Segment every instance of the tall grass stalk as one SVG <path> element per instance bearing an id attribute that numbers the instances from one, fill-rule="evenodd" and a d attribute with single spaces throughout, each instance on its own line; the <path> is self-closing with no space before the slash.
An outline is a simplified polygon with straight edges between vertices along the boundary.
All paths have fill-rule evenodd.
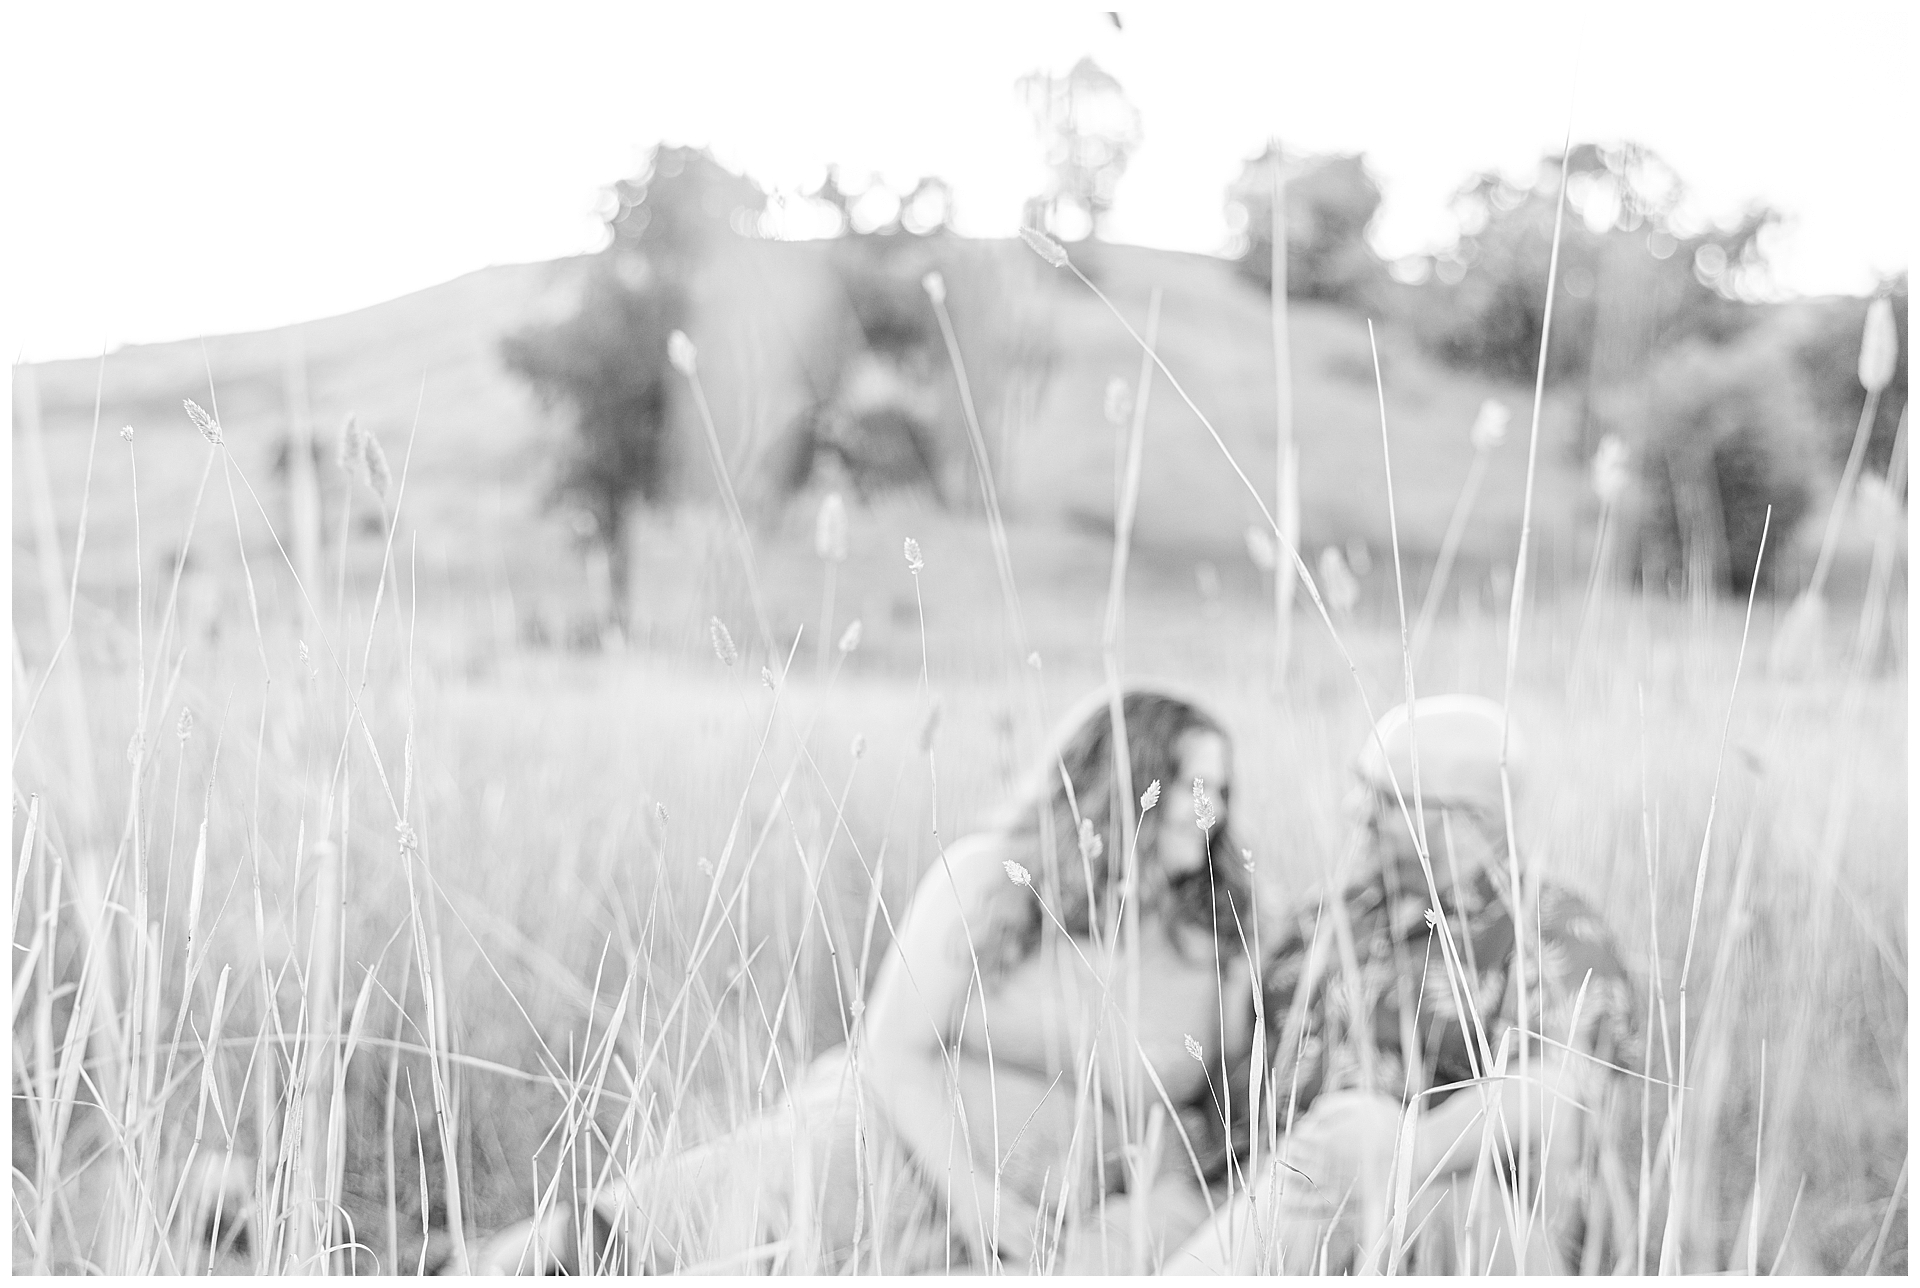
<path id="1" fill-rule="evenodd" d="M 1527 464 L 1520 536 L 1511 593 L 1502 703 L 1503 713 L 1500 765 L 1511 908 L 1526 909 L 1519 859 L 1510 759 L 1512 710 L 1527 582 L 1544 392 L 1557 287 L 1571 149 L 1571 123 L 1563 143 L 1541 337 L 1529 431 Z M 1513 975 L 1518 980 L 1515 1029 L 1523 1036 L 1518 1044 L 1518 1078 L 1523 1085 L 1530 1080 L 1528 1044 L 1525 1035 L 1531 1031 L 1531 1012 L 1526 985 L 1526 927 L 1516 924 Z M 1517 1161 L 1518 1194 L 1531 1195 L 1531 1149 L 1523 1148 Z M 1521 1141 L 1530 1141 L 1531 1096 L 1522 1096 L 1518 1136 Z M 1524 1256 L 1525 1241 L 1515 1242 L 1515 1257 Z"/>
<path id="2" fill-rule="evenodd" d="M 1774 672 L 1790 675 L 1807 671 L 1811 659 L 1821 651 L 1825 620 L 1825 587 L 1838 547 L 1847 511 L 1851 506 L 1883 389 L 1891 382 L 1897 360 L 1898 336 L 1890 299 L 1880 295 L 1870 302 L 1864 323 L 1857 367 L 1858 378 L 1865 391 L 1863 406 L 1843 469 L 1836 487 L 1809 582 L 1796 599 L 1776 639 L 1769 665 Z"/>
<path id="3" fill-rule="evenodd" d="M 765 606 L 757 571 L 751 536 L 736 495 L 716 426 L 698 372 L 693 345 L 683 333 L 676 332 L 670 348 L 675 366 L 685 378 L 693 395 L 699 420 L 704 432 L 713 471 L 739 552 L 757 627 L 770 663 L 778 657 L 778 649 Z"/>
<path id="4" fill-rule="evenodd" d="M 1877 663 L 1885 630 L 1886 610 L 1892 590 L 1894 569 L 1905 525 L 1901 522 L 1899 499 L 1906 488 L 1908 415 L 1904 408 L 1896 432 L 1882 491 L 1883 503 L 1890 512 L 1882 515 L 1875 535 L 1873 552 L 1855 647 L 1854 675 L 1870 672 Z"/>
<path id="5" fill-rule="evenodd" d="M 1808 586 L 1804 593 L 1808 598 L 1816 600 L 1822 596 L 1838 544 L 1841 527 L 1861 469 L 1870 432 L 1877 416 L 1882 387 L 1878 383 L 1867 386 L 1862 410 L 1831 506 Z"/>
<path id="6" fill-rule="evenodd" d="M 1121 892 L 1122 919 L 1119 932 L 1125 962 L 1126 1014 L 1136 1033 L 1139 1027 L 1140 1007 L 1139 878 L 1137 852 L 1139 822 L 1134 813 L 1135 795 L 1124 712 L 1124 629 L 1126 581 L 1139 494 L 1152 375 L 1152 363 L 1143 355 L 1125 451 L 1124 481 L 1115 516 L 1114 547 L 1102 637 L 1102 660 L 1107 689 L 1115 796 L 1119 806 L 1119 834 L 1111 839 L 1125 858 Z M 1126 1112 L 1122 1117 L 1123 1131 L 1130 1136 L 1141 1130 L 1142 1080 L 1131 1063 L 1121 1084 Z M 1131 1270 L 1140 1274 L 1148 1268 L 1145 1221 L 1137 1219 L 1131 1225 Z M 1139 1195 L 1149 1191 L 1144 1149 L 1129 1150 L 1131 1191 Z M 1156 289 L 1149 299 L 1146 336 L 1149 349 L 1157 340 L 1163 294 Z"/>
<path id="7" fill-rule="evenodd" d="M 302 1261 L 326 1259 L 335 1198 L 334 1128 L 329 1122 L 329 1108 L 341 1079 L 335 1040 L 340 1011 L 341 961 L 344 928 L 343 849 L 349 843 L 344 826 L 339 847 L 322 837 L 310 852 L 314 867 L 314 899 L 308 973 L 313 1005 L 301 1129 L 305 1166 L 298 1206 L 319 1216 L 303 1224 L 307 1235 L 297 1253 Z M 300 328 L 288 329 L 284 359 L 288 431 L 285 439 L 291 555 L 295 584 L 302 588 L 300 597 L 302 649 L 325 628 L 310 594 L 318 591 L 320 506 L 314 459 L 305 351 Z M 296 738 L 306 734 L 303 720 L 296 725 Z M 294 708 L 296 721 L 304 708 Z"/>
<path id="8" fill-rule="evenodd" d="M 1300 521 L 1299 454 L 1294 439 L 1292 374 L 1288 320 L 1288 240 L 1285 169 L 1278 138 L 1271 138 L 1268 148 L 1274 159 L 1271 199 L 1270 248 L 1271 269 L 1270 311 L 1275 370 L 1276 421 L 1276 511 L 1279 534 L 1289 547 L 1298 546 Z M 1292 648 L 1292 614 L 1296 585 L 1296 563 L 1291 560 L 1275 560 L 1275 690 L 1285 695 Z"/>
<path id="9" fill-rule="evenodd" d="M 1479 491 L 1486 474 L 1492 447 L 1476 444 L 1467 477 L 1457 498 L 1441 543 L 1433 572 L 1411 635 L 1410 651 L 1416 663 L 1423 655 L 1451 576 L 1453 566 Z"/>
<path id="10" fill-rule="evenodd" d="M 1865 1272 L 1869 1276 L 1877 1274 L 1894 1224 L 1894 1220 L 1907 1186 L 1910 1168 L 1910 1150 L 1903 1158 L 1901 1167 L 1892 1192 L 1887 1201 L 1884 1213 Z"/>
<path id="11" fill-rule="evenodd" d="M 1695 875 L 1687 936 L 1678 985 L 1679 1036 L 1678 1047 L 1679 1078 L 1674 1090 L 1669 1132 L 1676 1144 L 1681 1141 L 1686 1122 L 1687 1079 L 1690 1072 L 1689 1049 L 1689 985 L 1701 910 L 1710 866 L 1713 826 L 1719 803 L 1721 777 L 1752 621 L 1752 614 L 1771 521 L 1771 506 L 1767 510 L 1758 551 L 1726 712 L 1715 760 L 1715 769 Z M 1670 1168 L 1668 1217 L 1661 1250 L 1661 1272 L 1670 1274 L 1678 1269 L 1684 1235 L 1682 1201 L 1684 1193 L 1680 1160 L 1677 1154 Z"/>
<path id="12" fill-rule="evenodd" d="M 1384 385 L 1372 320 L 1368 324 L 1380 423 L 1383 465 L 1393 558 L 1404 700 L 1410 713 L 1418 708 L 1414 671 L 1414 650 L 1409 632 Z M 1435 917 L 1442 951 L 1442 964 L 1469 1057 L 1477 1075 L 1484 1075 L 1494 1066 L 1486 1035 L 1480 1027 L 1477 1007 L 1471 1004 L 1475 988 L 1463 965 L 1450 921 L 1442 914 Z M 1419 738 L 1411 739 L 1412 834 L 1432 908 L 1438 915 L 1446 906 L 1439 893 L 1433 869 L 1431 841 L 1426 825 L 1421 780 Z M 1409 1150 L 1421 1110 L 1417 1099 L 1408 1106 L 1392 1168 L 1402 1189 L 1411 1183 L 1412 1157 Z M 1403 1204 L 1397 1205 L 1395 1219 L 1387 1236 L 1390 1261 L 1397 1264 L 1404 1238 Z M 1335 897 L 1332 909 L 1336 931 L 1347 945 L 1353 940 L 1343 901 Z M 1358 980 L 1357 960 L 1349 966 L 1348 978 Z M 1454 850 L 1449 837 L 1445 850 L 1451 863 Z M 1516 1238 L 1516 1247 L 1524 1246 L 1524 1240 Z"/>
<path id="13" fill-rule="evenodd" d="M 984 434 L 978 418 L 962 353 L 947 305 L 944 279 L 932 272 L 922 281 L 934 312 L 955 377 L 969 443 L 979 481 L 995 563 L 1016 657 L 1027 665 L 1014 667 L 1023 676 L 1018 683 L 1026 698 L 1032 736 L 1036 742 L 1046 734 L 1046 705 L 1039 675 L 1040 656 L 1031 650 L 996 484 Z M 999 1143 L 997 1092 L 990 1091 L 994 1107 L 994 1207 L 992 1245 L 999 1246 L 1002 1156 Z M 1043 817 L 1039 830 L 1042 868 L 1047 874 L 1057 874 L 1059 857 L 1055 852 L 1052 819 Z M 984 992 L 984 978 L 980 976 L 977 954 L 969 942 L 977 982 Z M 990 1035 L 985 1042 L 988 1067 L 994 1066 Z M 947 862 L 943 846 L 940 862 Z"/>
<path id="14" fill-rule="evenodd" d="M 1858 753 L 1850 747 L 1835 763 L 1826 796 L 1825 815 L 1813 861 L 1815 885 L 1809 925 L 1824 935 L 1832 917 L 1834 899 L 1842 885 L 1842 866 L 1855 817 L 1859 772 Z M 1890 595 L 1896 523 L 1884 521 L 1876 537 L 1874 554 L 1862 607 L 1861 622 L 1834 716 L 1842 727 L 1854 727 L 1859 720 L 1876 659 L 1887 602 Z M 1784 1105 L 1797 1105 L 1805 1093 L 1815 1002 L 1810 997 L 1800 1000 L 1792 1012 L 1797 1040 L 1789 1043 L 1779 1100 Z M 1886 484 L 1889 496 L 1897 497 L 1904 482 L 1906 418 L 1903 412 L 1889 463 Z M 1768 1185 L 1777 1190 L 1785 1180 L 1777 1166 L 1768 1170 Z"/>
<path id="15" fill-rule="evenodd" d="M 976 412 L 965 363 L 947 306 L 944 281 L 932 274 L 925 284 L 958 387 L 967 436 L 979 481 L 998 577 L 1017 657 L 1024 664 L 1033 658 L 1021 607 L 1001 505 L 984 434 Z M 1044 725 L 1042 701 L 1031 684 L 1022 686 L 1032 692 L 1037 725 Z"/>
<path id="16" fill-rule="evenodd" d="M 20 722 L 10 766 L 10 781 L 19 783 L 19 755 L 41 694 L 57 674 L 69 795 L 75 810 L 70 848 L 79 853 L 73 876 L 83 945 L 81 971 L 66 1037 L 55 1061 L 53 1038 L 54 937 L 50 923 L 40 977 L 43 1062 L 39 1089 L 42 1177 L 37 1199 L 35 1271 L 45 1272 L 45 1244 L 55 1218 L 50 1194 L 58 1190 L 62 1151 L 84 1055 L 99 1071 L 99 1093 L 111 1103 L 117 1101 L 117 1055 L 109 1020 L 95 1017 L 100 990 L 118 979 L 115 946 L 105 936 L 108 890 L 93 866 L 98 862 L 94 820 L 97 810 L 84 688 L 76 662 L 61 670 L 58 664 L 73 638 L 91 502 L 105 364 L 103 353 L 96 376 L 93 417 L 70 582 L 64 586 L 52 490 L 46 463 L 37 381 L 30 368 L 18 368 L 22 402 L 22 438 L 26 451 L 37 557 L 47 627 L 63 624 L 42 678 Z M 57 925 L 58 898 L 44 908 Z"/>
<path id="17" fill-rule="evenodd" d="M 49 628 L 61 623 L 61 631 L 15 737 L 13 759 L 16 763 L 32 716 L 46 687 L 60 674 L 59 700 L 70 789 L 78 794 L 75 803 L 82 825 L 94 813 L 93 782 L 84 687 L 75 667 L 60 671 L 59 663 L 73 639 L 79 582 L 86 544 L 105 364 L 103 355 L 96 381 L 93 419 L 75 543 L 71 583 L 67 583 L 63 572 L 51 485 L 47 469 L 37 380 L 30 366 L 16 369 L 21 395 L 21 440 L 26 459 L 35 546 L 43 601 Z"/>

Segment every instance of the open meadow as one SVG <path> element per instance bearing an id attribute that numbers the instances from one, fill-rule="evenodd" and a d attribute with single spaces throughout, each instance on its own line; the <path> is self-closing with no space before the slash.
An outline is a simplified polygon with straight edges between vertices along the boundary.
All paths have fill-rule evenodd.
<path id="1" fill-rule="evenodd" d="M 1507 1260 L 1592 1273 L 1907 1273 L 1910 1196 L 1906 250 L 1886 49 L 1902 48 L 1898 5 L 1837 5 L 1790 27 L 1620 0 L 1601 13 L 1522 6 L 1114 11 L 588 5 L 542 13 L 125 9 L 110 19 L 35 13 L 11 92 L 32 122 L 21 342 L 11 357 L 11 1267 L 17 1274 L 871 1271 L 1288 1268 L 1482 1271 Z"/>
<path id="2" fill-rule="evenodd" d="M 620 1161 L 700 1138 L 771 1103 L 807 1056 L 857 1033 L 858 1000 L 916 881 L 946 843 L 989 822 L 1053 717 L 1099 683 L 1108 537 L 1016 515 L 1009 535 L 1020 617 L 1003 605 L 982 516 L 889 502 L 851 508 L 846 560 L 830 569 L 811 553 L 812 506 L 799 503 L 754 528 L 773 650 L 761 641 L 736 545 L 718 512 L 689 507 L 645 531 L 643 641 L 607 651 L 528 642 L 529 601 L 551 585 L 504 572 L 514 553 L 449 544 L 413 498 L 455 496 L 390 433 L 392 522 L 327 555 L 318 584 L 301 588 L 266 521 L 277 500 L 238 417 L 215 447 L 175 424 L 122 439 L 58 427 L 57 545 L 15 534 L 14 1267 L 161 1271 L 205 1264 L 207 1252 L 173 1233 L 211 1160 L 238 1159 L 258 1205 L 228 1267 L 407 1271 L 458 1256 L 459 1238 L 551 1205 Z M 1631 1261 L 1643 1267 L 1899 1271 L 1906 1264 L 1907 920 L 1904 591 L 1892 604 L 1893 650 L 1855 665 L 1858 595 L 1832 606 L 1819 665 L 1798 680 L 1770 678 L 1766 661 L 1785 603 L 1670 599 L 1581 583 L 1553 576 L 1525 607 L 1510 704 L 1534 751 L 1521 822 L 1525 860 L 1589 896 L 1616 929 L 1643 984 L 1650 1069 L 1626 1156 L 1641 1217 Z M 1237 829 L 1254 852 L 1260 901 L 1283 906 L 1322 879 L 1343 845 L 1346 766 L 1375 715 L 1405 695 L 1390 549 L 1376 545 L 1362 596 L 1334 618 L 1346 653 L 1303 603 L 1285 692 L 1273 685 L 1271 590 L 1244 557 L 1196 575 L 1190 556 L 1141 554 L 1126 589 L 1125 673 L 1178 678 L 1225 715 L 1240 751 Z M 1419 690 L 1504 693 L 1509 571 L 1488 559 L 1465 568 L 1413 675 Z M 1191 423 L 1154 445 L 1189 460 L 1201 504 L 1243 505 L 1227 465 Z M 174 483 L 131 502 L 133 470 Z M 1408 568 L 1413 612 L 1432 564 Z"/>

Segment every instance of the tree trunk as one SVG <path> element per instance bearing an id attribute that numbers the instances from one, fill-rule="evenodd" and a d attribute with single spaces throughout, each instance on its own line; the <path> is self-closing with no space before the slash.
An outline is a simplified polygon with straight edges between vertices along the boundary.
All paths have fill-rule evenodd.
<path id="1" fill-rule="evenodd" d="M 607 625 L 613 628 L 624 639 L 630 623 L 632 566 L 629 545 L 629 525 L 622 513 L 605 525 L 603 541 L 607 565 L 609 601 Z"/>

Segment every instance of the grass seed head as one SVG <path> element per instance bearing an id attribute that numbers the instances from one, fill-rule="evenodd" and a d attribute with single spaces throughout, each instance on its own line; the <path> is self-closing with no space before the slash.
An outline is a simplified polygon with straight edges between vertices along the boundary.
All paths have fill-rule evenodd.
<path id="1" fill-rule="evenodd" d="M 190 399 L 183 399 L 183 406 L 189 418 L 207 441 L 213 445 L 221 445 L 224 441 L 221 427 L 215 419 L 194 401 Z"/>
<path id="2" fill-rule="evenodd" d="M 1204 1057 L 1202 1048 L 1195 1038 L 1190 1035 L 1184 1035 L 1184 1047 L 1188 1056 L 1198 1063 L 1204 1063 Z"/>
<path id="3" fill-rule="evenodd" d="M 942 274 L 935 269 L 926 273 L 922 279 L 922 286 L 932 303 L 936 305 L 944 304 L 946 297 L 946 287 Z"/>
<path id="4" fill-rule="evenodd" d="M 127 747 L 126 757 L 128 764 L 138 764 L 145 747 L 145 736 L 143 731 L 136 731 L 132 736 Z"/>
<path id="5" fill-rule="evenodd" d="M 1262 526 L 1256 524 L 1248 526 L 1245 532 L 1245 543 L 1251 560 L 1261 572 L 1272 573 L 1278 565 L 1279 553 L 1272 535 Z"/>
<path id="6" fill-rule="evenodd" d="M 761 669 L 761 681 L 764 687 L 770 691 L 774 691 L 776 687 L 773 675 L 768 667 L 764 666 Z"/>
<path id="7" fill-rule="evenodd" d="M 1049 236 L 1033 228 L 1023 228 L 1020 232 L 1021 237 L 1028 247 L 1054 268 L 1062 268 L 1068 265 L 1068 257 L 1063 247 Z"/>
<path id="8" fill-rule="evenodd" d="M 823 561 L 837 564 L 845 561 L 848 552 L 847 519 L 846 508 L 839 492 L 831 492 L 823 499 L 816 516 L 815 541 L 816 554 Z"/>
<path id="9" fill-rule="evenodd" d="M 925 567 L 919 543 L 913 537 L 907 537 L 904 542 L 904 553 L 909 572 L 916 575 Z"/>
<path id="10" fill-rule="evenodd" d="M 1604 505 L 1612 506 L 1624 496 L 1630 483 L 1629 450 L 1624 441 L 1615 435 L 1609 434 L 1601 440 L 1590 465 L 1590 482 L 1596 494 Z"/>
<path id="11" fill-rule="evenodd" d="M 1204 780 L 1197 777 L 1192 782 L 1193 807 L 1197 824 L 1203 831 L 1210 832 L 1217 824 L 1217 818 L 1206 791 Z"/>
<path id="12" fill-rule="evenodd" d="M 656 817 L 661 826 L 666 826 L 669 820 L 669 816 L 664 803 L 656 801 L 654 811 Z"/>
<path id="13" fill-rule="evenodd" d="M 387 458 L 376 436 L 367 431 L 362 437 L 362 453 L 365 465 L 365 478 L 369 486 L 384 499 L 388 493 L 393 479 Z"/>
<path id="14" fill-rule="evenodd" d="M 738 659 L 738 652 L 730 634 L 726 627 L 717 617 L 710 618 L 710 635 L 715 656 L 726 666 L 732 667 Z"/>
<path id="15" fill-rule="evenodd" d="M 1316 569 L 1319 586 L 1329 606 L 1342 615 L 1350 613 L 1359 600 L 1359 587 L 1339 548 L 1331 545 L 1323 548 L 1317 561 Z"/>
<path id="16" fill-rule="evenodd" d="M 1090 864 L 1100 858 L 1104 850 L 1104 841 L 1094 827 L 1090 819 L 1081 818 L 1078 830 L 1078 844 L 1083 859 Z"/>
<path id="17" fill-rule="evenodd" d="M 1010 859 L 1003 861 L 1003 868 L 1009 880 L 1016 885 L 1031 888 L 1032 880 L 1030 871 L 1018 863 Z"/>
<path id="18" fill-rule="evenodd" d="M 670 364 L 684 376 L 690 379 L 695 375 L 697 363 L 697 352 L 693 343 L 684 332 L 676 329 L 670 335 L 668 343 L 668 356 Z"/>
<path id="19" fill-rule="evenodd" d="M 1470 433 L 1472 444 L 1477 451 L 1487 451 L 1498 447 L 1505 441 L 1511 417 L 1510 409 L 1499 400 L 1489 398 L 1482 403 Z"/>
<path id="20" fill-rule="evenodd" d="M 365 436 L 354 413 L 349 412 L 344 421 L 336 449 L 336 463 L 343 473 L 362 482 L 367 482 L 367 467 L 365 457 Z"/>
<path id="21" fill-rule="evenodd" d="M 1871 392 L 1883 391 L 1893 378 L 1898 358 L 1899 348 L 1897 325 L 1891 300 L 1882 294 L 1870 303 L 1866 316 L 1859 359 L 1858 376 L 1863 387 Z"/>
<path id="22" fill-rule="evenodd" d="M 120 432 L 120 436 L 124 442 L 131 443 L 134 441 L 134 429 L 130 424 L 123 426 Z"/>
<path id="23" fill-rule="evenodd" d="M 860 619 L 855 619 L 847 627 L 840 638 L 837 647 L 839 652 L 844 655 L 850 653 L 859 647 L 862 634 L 862 625 Z"/>
<path id="24" fill-rule="evenodd" d="M 191 738 L 194 722 L 194 718 L 191 708 L 183 706 L 176 727 L 176 735 L 179 742 L 183 745 Z"/>
<path id="25" fill-rule="evenodd" d="M 1161 785 L 1159 779 L 1154 779 L 1140 798 L 1140 807 L 1143 813 L 1151 810 L 1157 805 L 1161 794 Z"/>
<path id="26" fill-rule="evenodd" d="M 1255 871 L 1255 862 L 1254 853 L 1251 848 L 1242 848 L 1241 853 L 1242 862 L 1245 869 L 1250 873 Z"/>
<path id="27" fill-rule="evenodd" d="M 866 740 L 863 734 L 856 733 L 853 738 L 850 749 L 852 758 L 858 760 L 863 756 L 866 749 Z"/>

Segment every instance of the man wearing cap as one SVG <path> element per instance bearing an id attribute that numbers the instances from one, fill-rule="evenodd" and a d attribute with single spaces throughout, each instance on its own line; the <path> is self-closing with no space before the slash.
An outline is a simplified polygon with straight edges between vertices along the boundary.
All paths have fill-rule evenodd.
<path id="1" fill-rule="evenodd" d="M 1249 1080 L 1233 1077 L 1236 1143 L 1253 1199 L 1243 1194 L 1166 1263 L 1166 1272 L 1383 1268 L 1388 1247 L 1402 1249 L 1422 1272 L 1598 1268 L 1606 1218 L 1618 1214 L 1619 1186 L 1602 1185 L 1593 1174 L 1607 1109 L 1627 1071 L 1640 1068 L 1632 1034 L 1633 990 L 1608 928 L 1579 897 L 1532 876 L 1520 852 L 1524 916 L 1515 917 L 1507 825 L 1509 793 L 1517 802 L 1523 781 L 1521 745 L 1498 703 L 1450 694 L 1394 709 L 1379 721 L 1355 761 L 1357 836 L 1339 898 L 1311 897 L 1290 914 L 1262 969 L 1267 1052 L 1257 1124 L 1248 1122 Z M 1515 1203 L 1522 1178 L 1544 1203 Z"/>

